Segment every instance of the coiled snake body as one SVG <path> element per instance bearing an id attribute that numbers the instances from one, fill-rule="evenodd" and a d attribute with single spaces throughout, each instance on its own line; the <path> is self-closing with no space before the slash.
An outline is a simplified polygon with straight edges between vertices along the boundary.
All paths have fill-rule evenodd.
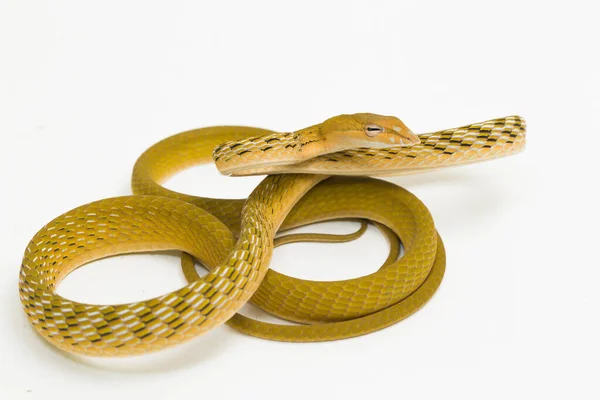
<path id="1" fill-rule="evenodd" d="M 147 150 L 135 165 L 132 182 L 134 195 L 102 200 L 76 208 L 51 221 L 38 232 L 27 247 L 20 272 L 19 289 L 23 307 L 35 329 L 52 344 L 66 351 L 91 355 L 131 355 L 160 349 L 185 341 L 225 322 L 242 332 L 269 339 L 292 341 L 319 341 L 346 338 L 371 332 L 392 324 L 415 312 L 433 295 L 441 281 L 445 267 L 445 250 L 427 208 L 413 195 L 396 185 L 367 177 L 334 177 L 330 175 L 381 175 L 409 173 L 489 159 L 518 152 L 525 144 L 525 121 L 516 115 L 416 137 L 399 119 L 371 114 L 342 115 L 299 131 L 281 134 L 257 128 L 239 127 L 212 127 L 185 132 L 166 139 Z M 390 257 L 378 271 L 364 277 L 334 282 L 305 281 L 268 270 L 276 232 L 315 222 L 344 218 L 356 218 L 374 221 L 392 243 Z M 90 305 L 67 300 L 56 293 L 56 285 L 71 271 L 88 262 L 114 254 L 174 249 L 182 251 L 182 266 L 189 284 L 181 289 L 153 299 L 121 305 Z M 246 200 L 228 200 L 197 197 L 167 190 L 160 184 L 183 168 L 210 161 L 212 157 L 221 171 L 231 175 L 269 174 Z M 277 316 L 300 324 L 280 325 L 256 321 L 235 313 L 248 301 Z M 194 268 L 195 258 L 211 271 L 200 279 Z M 406 253 L 398 259 L 400 240 Z"/>

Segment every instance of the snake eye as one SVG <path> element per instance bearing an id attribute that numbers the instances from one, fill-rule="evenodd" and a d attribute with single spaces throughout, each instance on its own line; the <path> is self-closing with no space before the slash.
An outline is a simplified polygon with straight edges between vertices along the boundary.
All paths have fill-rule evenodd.
<path id="1" fill-rule="evenodd" d="M 384 131 L 383 127 L 380 126 L 375 124 L 366 124 L 364 130 L 366 135 L 370 137 L 374 137 L 383 132 Z"/>

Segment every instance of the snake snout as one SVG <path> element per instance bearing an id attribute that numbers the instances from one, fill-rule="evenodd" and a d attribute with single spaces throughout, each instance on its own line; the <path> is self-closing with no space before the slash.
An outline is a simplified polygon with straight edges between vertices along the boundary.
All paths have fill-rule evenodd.
<path id="1" fill-rule="evenodd" d="M 400 143 L 398 144 L 407 145 L 412 145 L 419 144 L 421 141 L 419 137 L 414 133 L 410 130 L 402 130 L 400 127 L 394 126 L 393 129 L 396 132 L 400 138 Z"/>

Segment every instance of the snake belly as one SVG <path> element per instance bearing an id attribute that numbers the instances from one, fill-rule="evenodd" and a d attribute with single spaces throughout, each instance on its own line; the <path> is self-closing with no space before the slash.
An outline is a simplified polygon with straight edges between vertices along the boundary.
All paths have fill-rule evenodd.
<path id="1" fill-rule="evenodd" d="M 213 149 L 224 142 L 271 134 L 265 130 L 243 127 L 210 127 L 182 133 L 163 140 L 146 151 L 134 166 L 132 185 L 135 195 L 103 200 L 76 208 L 51 221 L 34 236 L 25 252 L 19 280 L 20 297 L 26 313 L 36 330 L 52 344 L 66 351 L 90 355 L 131 355 L 162 349 L 192 338 L 225 322 L 242 332 L 269 339 L 296 341 L 317 341 L 347 338 L 381 329 L 415 312 L 433 295 L 441 281 L 445 266 L 445 252 L 429 211 L 413 194 L 391 183 L 364 177 L 327 177 L 331 175 L 416 172 L 511 154 L 521 149 L 524 143 L 525 123 L 519 116 L 500 119 L 420 136 L 421 144 L 399 149 L 348 150 L 310 160 L 282 171 L 253 171 L 275 173 L 265 178 L 246 200 L 230 200 L 196 197 L 164 189 L 160 184 L 183 168 L 209 161 Z M 311 223 L 341 218 L 363 218 L 385 226 L 401 241 L 405 249 L 404 257 L 386 263 L 380 270 L 361 278 L 332 282 L 305 281 L 286 276 L 268 268 L 276 232 Z M 182 259 L 190 283 L 178 290 L 153 299 L 121 305 L 89 305 L 65 299 L 55 292 L 56 285 L 71 271 L 88 262 L 115 254 L 173 249 L 189 254 Z M 264 310 L 300 325 L 277 325 L 252 320 L 236 313 L 249 300 Z M 198 260 L 211 271 L 201 278 L 188 271 L 193 258 Z M 349 163 L 345 169 L 339 163 Z"/>

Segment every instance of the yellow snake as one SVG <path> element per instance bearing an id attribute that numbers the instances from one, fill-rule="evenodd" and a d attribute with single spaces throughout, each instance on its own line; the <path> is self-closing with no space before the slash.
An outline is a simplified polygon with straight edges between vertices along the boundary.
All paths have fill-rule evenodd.
<path id="1" fill-rule="evenodd" d="M 416 136 L 397 118 L 369 114 L 337 116 L 314 126 L 287 134 L 255 128 L 224 126 L 199 129 L 172 136 L 151 147 L 138 159 L 133 172 L 132 184 L 135 195 L 96 201 L 65 213 L 44 226 L 28 244 L 21 267 L 19 285 L 22 306 L 36 330 L 50 343 L 65 351 L 90 355 L 132 355 L 160 349 L 188 340 L 225 322 L 237 330 L 263 338 L 297 342 L 333 340 L 365 334 L 393 324 L 418 310 L 436 292 L 445 270 L 445 251 L 428 209 L 413 195 L 392 183 L 365 177 L 328 177 L 332 175 L 382 175 L 411 173 L 499 157 L 519 152 L 525 144 L 525 122 L 521 117 L 513 116 Z M 306 224 L 342 218 L 373 220 L 391 242 L 391 252 L 381 269 L 361 278 L 332 282 L 307 281 L 289 277 L 268 268 L 277 232 Z M 59 296 L 54 289 L 67 274 L 85 263 L 114 254 L 173 249 L 182 251 L 182 265 L 189 284 L 178 290 L 150 300 L 118 305 L 95 305 L 78 303 Z M 227 200 L 196 197 L 167 190 L 160 184 L 177 172 L 192 165 L 208 162 L 213 158 L 221 172 L 232 175 L 269 174 L 246 200 Z M 279 325 L 256 321 L 236 313 L 248 300 L 273 315 L 299 323 L 295 325 Z M 194 258 L 211 271 L 202 278 L 195 272 Z M 398 259 L 400 241 L 404 247 L 405 254 Z M 306 235 L 287 240 L 307 239 Z"/>

